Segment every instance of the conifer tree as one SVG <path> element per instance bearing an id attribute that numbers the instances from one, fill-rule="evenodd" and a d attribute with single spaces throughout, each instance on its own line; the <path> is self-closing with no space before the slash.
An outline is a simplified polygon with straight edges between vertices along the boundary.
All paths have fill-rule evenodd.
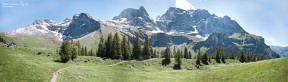
<path id="1" fill-rule="evenodd" d="M 85 55 L 85 51 L 83 46 L 82 45 L 81 52 L 81 56 L 84 56 Z"/>
<path id="2" fill-rule="evenodd" d="M 228 58 L 232 59 L 235 59 L 233 50 L 231 50 L 230 53 L 230 57 Z"/>
<path id="3" fill-rule="evenodd" d="M 105 47 L 103 35 L 102 35 L 100 39 L 100 41 L 98 45 L 98 47 L 97 54 L 95 54 L 99 57 L 105 58 L 103 57 L 105 57 L 105 53 L 106 49 L 105 51 L 106 48 Z"/>
<path id="4" fill-rule="evenodd" d="M 220 58 L 220 48 L 217 48 L 214 53 L 216 63 L 221 63 Z"/>
<path id="5" fill-rule="evenodd" d="M 59 54 L 60 56 L 61 62 L 65 63 L 69 61 L 71 58 L 71 54 L 69 48 L 70 50 L 70 44 L 68 40 L 64 40 L 62 43 L 62 45 L 61 45 Z"/>
<path id="6" fill-rule="evenodd" d="M 182 63 L 180 55 L 180 51 L 179 49 L 175 55 L 176 57 L 175 58 L 175 62 L 174 69 L 181 69 L 181 65 Z M 176 52 L 176 51 L 175 50 L 175 52 Z"/>
<path id="7" fill-rule="evenodd" d="M 71 59 L 73 60 L 77 58 L 78 54 L 78 45 L 77 47 L 73 46 L 72 51 L 72 55 Z"/>
<path id="8" fill-rule="evenodd" d="M 127 43 L 127 60 L 131 60 L 131 56 L 132 58 L 131 54 L 132 54 L 131 50 L 131 46 L 128 40 Z"/>
<path id="9" fill-rule="evenodd" d="M 129 48 L 130 45 L 126 38 L 126 36 L 123 36 L 122 41 L 121 47 L 122 51 L 123 59 L 126 60 L 130 60 L 131 58 L 130 57 L 131 55 L 129 50 L 130 46 Z"/>
<path id="10" fill-rule="evenodd" d="M 185 47 L 184 52 L 184 58 L 188 59 L 189 58 L 188 55 L 189 54 L 188 51 L 187 47 Z"/>
<path id="11" fill-rule="evenodd" d="M 193 58 L 191 56 L 191 54 L 192 56 L 191 51 L 189 51 L 188 58 L 189 59 Z"/>
<path id="12" fill-rule="evenodd" d="M 162 65 L 167 65 L 171 63 L 171 59 L 169 58 L 171 58 L 171 54 L 170 45 L 167 45 L 167 46 L 164 52 L 164 59 L 162 61 Z"/>
<path id="13" fill-rule="evenodd" d="M 77 48 L 78 54 L 80 57 L 81 53 L 81 45 L 78 39 L 77 44 Z"/>
<path id="14" fill-rule="evenodd" d="M 84 52 L 84 56 L 88 56 L 88 54 L 87 47 L 85 45 Z"/>
<path id="15" fill-rule="evenodd" d="M 239 50 L 238 57 L 239 57 L 239 61 L 242 63 L 246 62 L 245 61 L 245 57 L 244 52 Z"/>
<path id="16" fill-rule="evenodd" d="M 109 33 L 107 39 L 105 43 L 105 50 L 106 48 L 105 54 L 105 58 L 112 58 L 113 54 L 112 53 L 112 44 L 113 38 L 112 40 L 112 35 L 113 34 Z"/>
<path id="17" fill-rule="evenodd" d="M 201 64 L 200 60 L 202 56 L 201 57 L 201 53 L 199 49 L 197 56 L 196 63 L 196 65 L 201 65 L 200 62 Z"/>
<path id="18" fill-rule="evenodd" d="M 203 64 L 208 65 L 208 56 L 206 52 L 202 57 L 201 60 Z"/>
<path id="19" fill-rule="evenodd" d="M 151 58 L 151 54 L 150 43 L 148 37 L 148 35 L 146 35 L 145 38 L 144 47 L 142 51 L 143 53 L 142 54 L 144 59 L 150 59 Z"/>
<path id="20" fill-rule="evenodd" d="M 132 56 L 133 59 L 138 59 L 142 58 L 141 55 L 141 49 L 140 42 L 139 35 L 140 34 L 136 33 L 136 36 L 133 41 L 133 45 Z"/>
<path id="21" fill-rule="evenodd" d="M 112 43 L 113 41 L 112 46 L 112 55 L 113 53 L 112 59 L 122 59 L 122 51 L 120 41 L 120 39 L 117 33 L 115 33 L 113 39 Z"/>

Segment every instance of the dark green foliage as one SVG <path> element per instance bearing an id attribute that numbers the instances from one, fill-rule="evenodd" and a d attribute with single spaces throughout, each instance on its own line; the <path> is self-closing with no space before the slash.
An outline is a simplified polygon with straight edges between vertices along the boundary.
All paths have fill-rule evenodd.
<path id="1" fill-rule="evenodd" d="M 181 69 L 181 65 L 182 63 L 180 55 L 180 51 L 179 49 L 175 55 L 176 56 L 175 60 L 175 64 L 173 68 L 174 69 Z"/>
<path id="2" fill-rule="evenodd" d="M 122 51 L 120 41 L 120 39 L 117 33 L 115 33 L 113 39 L 112 43 L 113 41 L 112 46 L 112 55 L 113 53 L 112 59 L 122 59 Z"/>
<path id="3" fill-rule="evenodd" d="M 126 36 L 123 36 L 121 47 L 122 51 L 123 59 L 126 60 L 131 60 L 131 54 L 130 43 L 127 41 Z"/>
<path id="4" fill-rule="evenodd" d="M 6 44 L 6 40 L 4 38 L 0 37 L 0 42 L 4 43 L 5 44 Z"/>
<path id="5" fill-rule="evenodd" d="M 206 65 L 208 65 L 208 56 L 206 52 L 201 58 L 202 63 Z"/>
<path id="6" fill-rule="evenodd" d="M 201 62 L 200 62 L 202 55 L 201 57 L 201 53 L 199 49 L 196 60 L 196 65 L 201 65 Z"/>
<path id="7" fill-rule="evenodd" d="M 192 55 L 190 51 L 189 50 L 188 59 L 191 59 L 192 58 L 191 54 Z"/>
<path id="8" fill-rule="evenodd" d="M 110 32 L 105 43 L 105 47 L 106 49 L 105 54 L 105 58 L 112 58 L 113 57 L 112 50 L 112 40 L 113 42 L 112 38 L 112 34 Z"/>
<path id="9" fill-rule="evenodd" d="M 221 63 L 220 58 L 220 48 L 217 48 L 215 52 L 214 53 L 216 63 Z"/>
<path id="10" fill-rule="evenodd" d="M 81 52 L 81 56 L 84 56 L 85 55 L 85 51 L 83 46 L 82 45 Z"/>
<path id="11" fill-rule="evenodd" d="M 84 52 L 84 56 L 88 56 L 88 54 L 87 47 L 85 45 Z"/>
<path id="12" fill-rule="evenodd" d="M 184 52 L 184 58 L 189 59 L 189 56 L 188 53 L 189 55 L 187 47 L 185 47 Z"/>
<path id="13" fill-rule="evenodd" d="M 170 46 L 168 45 L 165 50 L 164 53 L 164 59 L 162 61 L 162 65 L 166 65 L 165 66 L 170 64 L 171 62 L 170 56 L 171 58 L 171 53 Z"/>
<path id="14" fill-rule="evenodd" d="M 245 57 L 244 52 L 239 50 L 238 57 L 239 57 L 239 61 L 242 63 L 244 63 L 246 58 Z"/>
<path id="15" fill-rule="evenodd" d="M 98 47 L 97 54 L 95 54 L 99 57 L 100 57 L 104 58 L 105 56 L 105 54 L 106 50 L 103 36 L 101 36 L 100 41 L 98 45 Z"/>
<path id="16" fill-rule="evenodd" d="M 231 59 L 235 59 L 233 50 L 231 50 L 229 54 L 229 58 Z"/>
<path id="17" fill-rule="evenodd" d="M 78 39 L 77 44 L 77 51 L 79 56 L 81 56 L 81 45 Z"/>
<path id="18" fill-rule="evenodd" d="M 61 61 L 61 62 L 65 63 L 69 61 L 70 60 L 72 55 L 71 52 L 70 48 L 70 44 L 68 40 L 64 40 L 60 48 L 60 52 L 59 53 Z"/>
<path id="19" fill-rule="evenodd" d="M 152 52 L 151 51 L 151 50 L 150 46 L 151 48 L 150 44 L 149 39 L 147 34 L 145 37 L 144 47 L 142 51 L 143 53 L 142 54 L 144 59 L 150 59 L 151 57 Z"/>
<path id="20" fill-rule="evenodd" d="M 95 53 L 94 53 L 92 49 L 88 52 L 88 56 L 94 56 Z"/>
<path id="21" fill-rule="evenodd" d="M 152 58 L 157 58 L 157 52 L 155 48 L 152 55 Z"/>
<path id="22" fill-rule="evenodd" d="M 77 58 L 78 54 L 78 47 L 73 46 L 72 51 L 72 55 L 71 59 L 73 60 Z"/>
<path id="23" fill-rule="evenodd" d="M 141 49 L 140 42 L 139 35 L 140 34 L 136 33 L 136 36 L 133 41 L 133 45 L 132 56 L 133 59 L 142 59 L 141 54 Z"/>

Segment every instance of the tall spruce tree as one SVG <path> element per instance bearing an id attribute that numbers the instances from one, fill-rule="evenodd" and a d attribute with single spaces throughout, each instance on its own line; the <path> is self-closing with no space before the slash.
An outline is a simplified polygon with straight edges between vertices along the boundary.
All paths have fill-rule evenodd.
<path id="1" fill-rule="evenodd" d="M 231 50 L 230 53 L 230 57 L 228 58 L 232 59 L 235 59 L 233 50 Z"/>
<path id="2" fill-rule="evenodd" d="M 125 59 L 130 60 L 131 60 L 131 56 L 132 58 L 131 54 L 132 54 L 131 50 L 131 46 L 128 40 L 127 43 L 127 53 L 126 57 L 128 57 Z"/>
<path id="3" fill-rule="evenodd" d="M 64 40 L 62 43 L 62 45 L 61 45 L 59 54 L 60 56 L 61 62 L 65 63 L 69 61 L 71 58 L 71 53 L 69 49 L 70 49 L 70 44 L 68 40 Z"/>
<path id="4" fill-rule="evenodd" d="M 106 41 L 105 44 L 106 51 L 105 52 L 105 58 L 112 58 L 113 57 L 112 50 L 112 44 L 113 38 L 112 40 L 112 35 L 113 34 L 109 33 Z"/>
<path id="5" fill-rule="evenodd" d="M 206 65 L 208 65 L 208 57 L 207 53 L 204 53 L 201 59 L 202 63 Z"/>
<path id="6" fill-rule="evenodd" d="M 165 66 L 171 63 L 171 59 L 169 58 L 171 58 L 171 54 L 170 45 L 167 45 L 167 46 L 164 52 L 164 59 L 162 61 L 162 65 L 166 65 Z"/>
<path id="7" fill-rule="evenodd" d="M 73 46 L 72 49 L 72 55 L 71 59 L 73 60 L 77 58 L 78 54 L 78 46 L 76 47 L 77 46 Z"/>
<path id="8" fill-rule="evenodd" d="M 196 65 L 201 65 L 200 62 L 201 64 L 200 60 L 201 62 L 201 56 L 202 58 L 201 53 L 201 51 L 199 49 L 196 60 Z"/>
<path id="9" fill-rule="evenodd" d="M 120 41 L 120 39 L 117 33 L 115 33 L 113 39 L 112 43 L 113 41 L 112 46 L 112 55 L 113 53 L 112 59 L 122 59 L 122 51 Z"/>
<path id="10" fill-rule="evenodd" d="M 244 52 L 239 50 L 238 57 L 239 57 L 239 61 L 242 63 L 246 62 L 245 61 L 245 57 Z"/>
<path id="11" fill-rule="evenodd" d="M 84 52 L 85 56 L 89 56 L 88 55 L 87 47 L 85 45 Z"/>
<path id="12" fill-rule="evenodd" d="M 179 49 L 175 55 L 176 56 L 175 59 L 175 64 L 173 68 L 176 69 L 181 69 L 181 65 L 182 63 L 180 55 L 180 51 Z M 176 51 L 175 50 L 175 52 L 176 52 Z"/>
<path id="13" fill-rule="evenodd" d="M 142 51 L 143 53 L 142 54 L 144 59 L 150 59 L 151 57 L 151 52 L 149 39 L 147 34 L 145 37 L 144 47 Z"/>
<path id="14" fill-rule="evenodd" d="M 220 48 L 216 48 L 216 50 L 214 52 L 215 59 L 216 63 L 221 63 L 220 59 L 220 55 L 221 51 L 220 53 Z"/>
<path id="15" fill-rule="evenodd" d="M 189 59 L 189 56 L 188 53 L 189 55 L 187 47 L 185 47 L 184 52 L 184 58 Z"/>
<path id="16" fill-rule="evenodd" d="M 122 55 L 123 55 L 123 58 L 124 60 L 130 60 L 130 52 L 129 49 L 130 47 L 129 46 L 130 46 L 128 41 L 127 40 L 125 34 L 122 39 L 121 49 L 122 49 Z M 129 48 L 128 47 L 129 47 Z"/>
<path id="17" fill-rule="evenodd" d="M 98 47 L 97 54 L 95 54 L 99 57 L 100 57 L 104 58 L 105 56 L 106 49 L 105 46 L 103 34 L 100 39 L 100 41 L 98 45 Z"/>
<path id="18" fill-rule="evenodd" d="M 136 36 L 133 41 L 133 45 L 132 56 L 133 59 L 140 59 L 141 57 L 141 47 L 140 42 L 139 35 L 140 34 L 136 33 Z"/>

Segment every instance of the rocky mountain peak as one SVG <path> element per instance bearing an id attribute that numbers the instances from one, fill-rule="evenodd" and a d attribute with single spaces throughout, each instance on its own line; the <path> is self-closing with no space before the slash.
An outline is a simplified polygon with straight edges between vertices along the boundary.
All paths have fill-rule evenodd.
<path id="1" fill-rule="evenodd" d="M 65 37 L 74 38 L 78 38 L 90 33 L 99 29 L 100 27 L 100 23 L 97 21 L 93 19 L 93 17 L 88 14 L 84 13 L 79 13 L 81 14 L 75 14 L 73 17 L 72 21 L 69 25 L 68 28 L 64 31 L 63 35 L 67 36 Z"/>

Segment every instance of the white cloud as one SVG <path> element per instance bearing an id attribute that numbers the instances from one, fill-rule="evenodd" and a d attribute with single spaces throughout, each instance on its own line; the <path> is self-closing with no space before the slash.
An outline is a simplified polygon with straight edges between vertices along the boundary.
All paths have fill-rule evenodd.
<path id="1" fill-rule="evenodd" d="M 176 8 L 180 8 L 184 10 L 191 10 L 191 9 L 195 10 L 195 7 L 190 3 L 186 0 L 176 0 L 175 5 Z"/>

